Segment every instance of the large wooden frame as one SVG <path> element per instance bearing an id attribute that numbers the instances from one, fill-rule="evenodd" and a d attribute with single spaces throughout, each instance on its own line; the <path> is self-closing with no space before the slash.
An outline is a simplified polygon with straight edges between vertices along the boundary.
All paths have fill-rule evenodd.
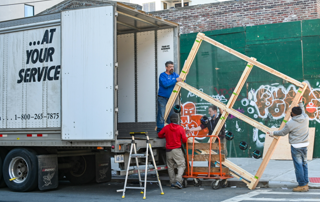
<path id="1" fill-rule="evenodd" d="M 185 80 L 194 59 L 203 40 L 242 59 L 248 62 L 248 63 L 231 97 L 226 105 L 214 99 L 210 96 L 183 82 L 177 82 L 166 106 L 166 110 L 164 120 L 166 120 L 173 105 L 180 91 L 181 87 L 189 91 L 220 108 L 223 110 L 221 118 L 217 124 L 215 129 L 211 135 L 218 135 L 228 116 L 230 114 L 244 121 L 262 131 L 266 133 L 272 130 L 264 125 L 248 117 L 232 108 L 237 99 L 238 95 L 241 91 L 253 67 L 256 66 L 295 85 L 299 87 L 299 88 L 291 104 L 287 110 L 285 117 L 279 129 L 280 130 L 282 129 L 289 118 L 292 108 L 297 105 L 300 99 L 307 87 L 307 83 L 302 83 L 257 61 L 255 58 L 251 58 L 236 51 L 206 36 L 202 33 L 198 33 L 197 37 L 181 72 L 179 77 Z M 271 157 L 279 141 L 280 137 L 275 137 L 272 142 L 256 174 L 253 175 L 226 159 L 223 163 L 223 165 L 229 168 L 231 174 L 246 183 L 249 189 L 255 189 Z"/>

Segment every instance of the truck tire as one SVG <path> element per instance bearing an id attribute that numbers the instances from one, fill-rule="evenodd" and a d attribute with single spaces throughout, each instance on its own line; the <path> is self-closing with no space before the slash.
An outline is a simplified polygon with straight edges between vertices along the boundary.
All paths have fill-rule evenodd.
<path id="1" fill-rule="evenodd" d="M 89 155 L 91 156 L 86 155 L 85 156 L 81 156 L 71 157 L 72 161 L 74 161 L 75 165 L 66 175 L 67 179 L 73 184 L 85 184 L 91 182 L 93 182 L 95 178 L 95 156 Z"/>
<path id="2" fill-rule="evenodd" d="M 3 178 L 3 174 L 2 174 L 3 172 L 3 168 L 2 170 L 3 166 L 3 162 L 7 153 L 7 150 L 6 150 L 2 148 L 0 148 L 0 188 L 6 187 L 6 186 L 5 182 Z"/>
<path id="3" fill-rule="evenodd" d="M 15 191 L 24 192 L 33 190 L 37 187 L 38 183 L 38 160 L 36 154 L 33 150 L 29 149 L 21 148 L 17 148 L 12 150 L 7 154 L 3 164 L 3 178 L 6 184 L 10 190 Z"/>
<path id="4" fill-rule="evenodd" d="M 0 156 L 0 188 L 2 188 L 4 183 L 4 181 L 2 175 L 2 166 L 3 162 L 2 164 L 3 161 L 1 157 L 1 154 Z"/>

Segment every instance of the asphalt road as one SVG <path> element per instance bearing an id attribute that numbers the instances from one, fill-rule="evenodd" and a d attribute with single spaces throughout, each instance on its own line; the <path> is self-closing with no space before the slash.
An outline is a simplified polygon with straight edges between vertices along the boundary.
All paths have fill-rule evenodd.
<path id="1" fill-rule="evenodd" d="M 320 189 L 315 189 L 311 190 L 307 193 L 292 193 L 290 189 L 286 190 L 280 189 L 259 189 L 251 191 L 246 188 L 226 188 L 217 190 L 213 190 L 210 186 L 196 187 L 190 185 L 186 188 L 182 189 L 172 189 L 168 186 L 164 186 L 164 195 L 160 195 L 159 187 L 156 184 L 148 185 L 147 190 L 147 199 L 143 200 L 139 190 L 127 190 L 125 199 L 122 199 L 122 193 L 116 192 L 117 189 L 123 189 L 123 183 L 112 182 L 112 183 L 95 184 L 75 186 L 67 182 L 60 182 L 59 188 L 55 190 L 40 192 L 42 191 L 36 191 L 24 193 L 18 192 L 13 192 L 5 188 L 0 189 L 0 202 L 56 202 L 60 201 L 67 202 L 89 202 L 122 201 L 145 201 L 160 202 L 189 201 L 197 202 L 204 201 L 244 202 L 253 201 L 316 201 L 320 202 Z"/>

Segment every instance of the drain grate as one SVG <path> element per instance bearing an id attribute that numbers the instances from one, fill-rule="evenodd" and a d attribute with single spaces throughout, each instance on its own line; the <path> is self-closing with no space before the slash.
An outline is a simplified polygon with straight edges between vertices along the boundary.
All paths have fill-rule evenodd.
<path id="1" fill-rule="evenodd" d="M 309 179 L 310 183 L 320 183 L 320 177 L 310 177 Z"/>

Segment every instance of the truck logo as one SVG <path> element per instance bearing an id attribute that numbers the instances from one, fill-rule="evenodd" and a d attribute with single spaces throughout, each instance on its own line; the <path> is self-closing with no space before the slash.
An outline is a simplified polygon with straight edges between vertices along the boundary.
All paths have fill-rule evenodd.
<path id="1" fill-rule="evenodd" d="M 99 176 L 100 174 L 99 180 L 101 180 L 107 177 L 106 174 L 108 170 L 108 166 L 107 168 L 102 168 L 104 169 L 99 170 Z"/>
<path id="2" fill-rule="evenodd" d="M 44 184 L 42 187 L 46 187 L 50 185 L 52 185 L 52 181 L 51 181 L 55 174 L 55 172 L 51 173 L 52 174 L 48 173 L 47 175 L 43 176 L 43 180 Z"/>
<path id="3" fill-rule="evenodd" d="M 18 74 L 19 78 L 17 81 L 18 84 L 24 82 L 24 83 L 33 82 L 39 82 L 48 80 L 49 81 L 55 80 L 59 80 L 60 71 L 61 67 L 60 65 L 53 65 L 51 66 L 46 66 L 22 69 L 20 70 Z M 31 49 L 26 51 L 26 64 L 34 64 L 48 62 L 53 62 L 53 56 L 55 52 L 55 48 L 53 47 L 48 47 L 50 48 Z M 54 29 L 47 30 L 45 31 L 41 41 L 33 41 L 29 42 L 29 46 L 33 46 L 47 44 L 51 44 L 53 40 L 54 33 L 56 32 L 56 28 L 52 28 Z"/>

